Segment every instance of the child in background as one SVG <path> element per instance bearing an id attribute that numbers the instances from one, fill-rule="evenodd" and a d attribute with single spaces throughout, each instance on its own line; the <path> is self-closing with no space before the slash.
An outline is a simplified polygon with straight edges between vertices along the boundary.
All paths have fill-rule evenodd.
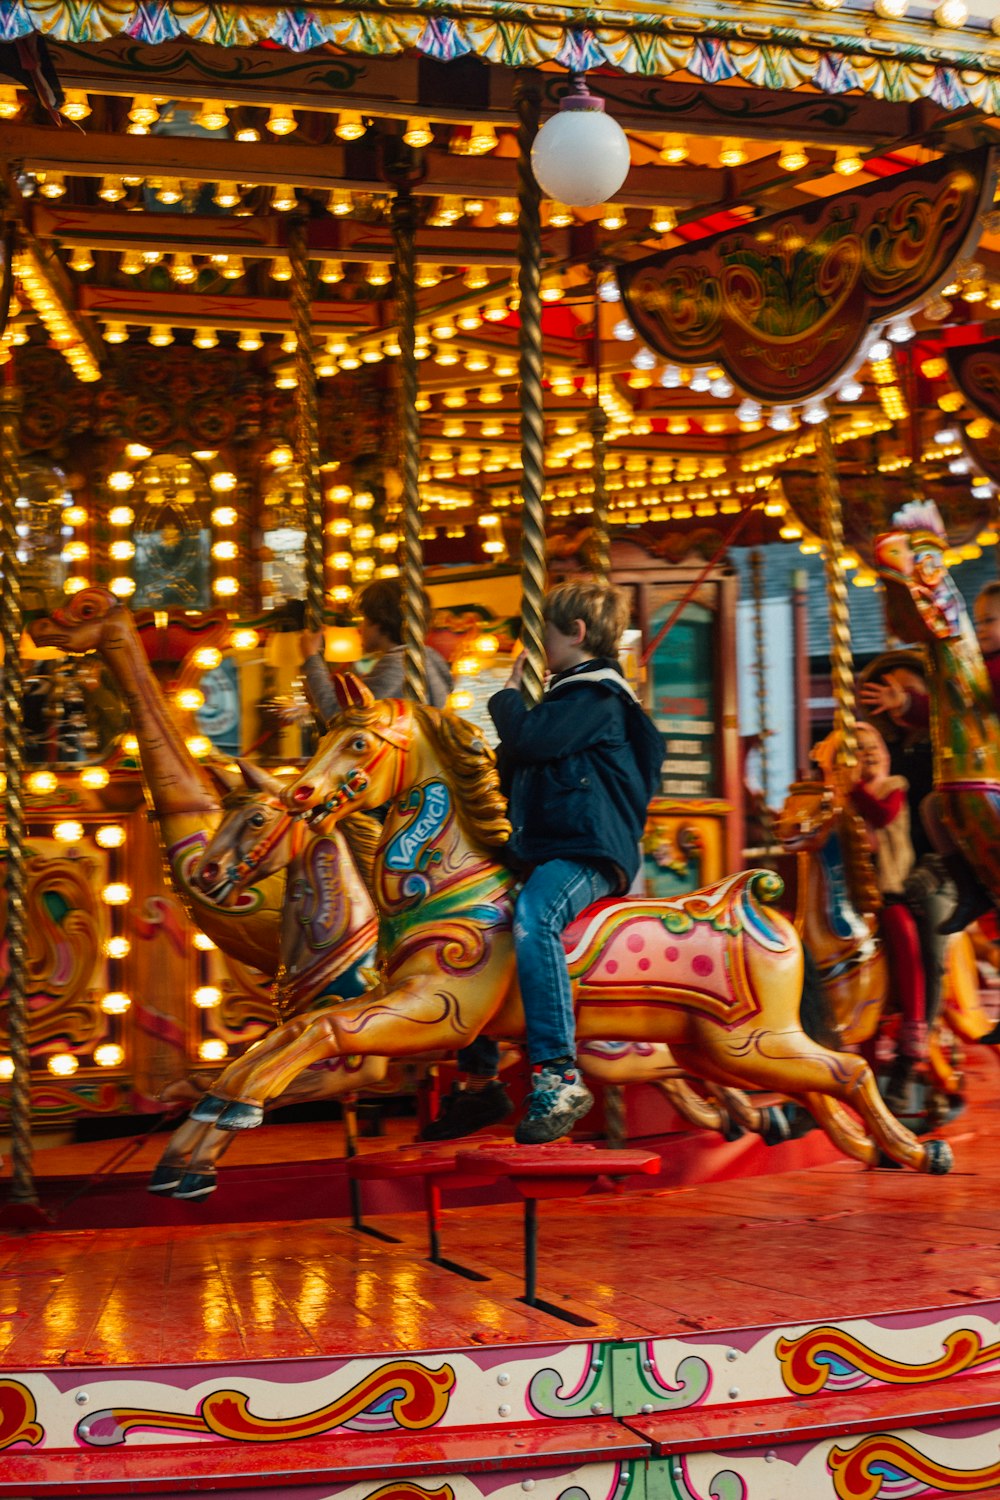
<path id="1" fill-rule="evenodd" d="M 541 703 L 528 709 L 520 694 L 525 658 L 519 657 L 504 688 L 490 699 L 489 711 L 500 736 L 499 756 L 512 826 L 509 853 L 528 873 L 515 907 L 514 932 L 518 976 L 524 1007 L 533 1086 L 526 1113 L 514 1134 L 520 1143 L 550 1142 L 566 1134 L 594 1103 L 575 1062 L 575 1014 L 561 933 L 586 906 L 604 896 L 626 893 L 636 875 L 648 803 L 658 786 L 664 751 L 662 738 L 624 679 L 617 660 L 620 637 L 630 618 L 627 598 L 621 591 L 603 582 L 583 581 L 562 584 L 548 594 L 543 605 L 545 655 L 551 674 Z"/>
<path id="2" fill-rule="evenodd" d="M 891 775 L 889 751 L 879 732 L 872 725 L 858 725 L 858 765 L 854 768 L 858 778 L 850 793 L 850 801 L 869 831 L 879 889 L 883 899 L 881 927 L 895 994 L 903 1014 L 897 1053 L 886 1088 L 886 1103 L 898 1114 L 906 1107 L 909 1082 L 916 1064 L 926 1055 L 927 1036 L 924 970 L 915 920 L 905 901 L 904 888 L 914 863 L 905 778 Z"/>

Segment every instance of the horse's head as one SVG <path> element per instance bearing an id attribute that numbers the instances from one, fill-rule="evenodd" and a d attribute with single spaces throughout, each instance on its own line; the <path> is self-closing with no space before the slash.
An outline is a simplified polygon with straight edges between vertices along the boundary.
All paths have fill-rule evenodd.
<path id="1" fill-rule="evenodd" d="M 106 639 L 108 631 L 130 623 L 132 617 L 114 594 L 102 588 L 92 587 L 80 591 L 71 597 L 68 603 L 48 616 L 37 619 L 28 627 L 28 633 L 36 645 L 52 647 L 69 653 L 80 654 L 99 649 Z"/>
<path id="2" fill-rule="evenodd" d="M 242 785 L 227 784 L 222 801 L 222 820 L 191 873 L 191 883 L 202 896 L 219 906 L 229 905 L 246 887 L 274 872 L 286 861 L 285 842 L 293 826 L 293 821 L 281 798 L 285 784 L 251 763 L 241 761 Z"/>
<path id="3" fill-rule="evenodd" d="M 331 723 L 312 760 L 299 776 L 283 790 L 284 806 L 300 815 L 308 814 L 312 822 L 321 817 L 337 817 L 368 808 L 379 807 L 397 795 L 404 785 L 406 755 L 412 744 L 415 725 L 413 704 L 400 700 L 375 700 L 358 679 L 348 678 L 349 704 Z"/>
<path id="4" fill-rule="evenodd" d="M 947 537 L 929 528 L 911 528 L 885 533 L 876 538 L 874 550 L 875 565 L 885 585 L 887 615 L 891 628 L 902 640 L 922 642 L 956 639 L 968 626 L 968 617 L 961 597 L 944 563 Z"/>
<path id="5" fill-rule="evenodd" d="M 839 802 L 833 787 L 822 779 L 792 783 L 775 825 L 776 836 L 789 853 L 816 849 L 825 841 L 840 810 Z"/>

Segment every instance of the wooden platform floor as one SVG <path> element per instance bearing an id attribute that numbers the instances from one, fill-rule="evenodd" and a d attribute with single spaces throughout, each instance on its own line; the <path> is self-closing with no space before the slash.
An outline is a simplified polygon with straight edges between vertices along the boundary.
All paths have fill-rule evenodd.
<path id="1" fill-rule="evenodd" d="M 581 1337 L 570 1325 L 521 1303 L 521 1208 L 514 1202 L 444 1213 L 443 1254 L 490 1277 L 477 1284 L 426 1262 L 423 1216 L 412 1212 L 371 1220 L 401 1243 L 383 1244 L 334 1220 L 248 1224 L 37 1232 L 0 1239 L 0 1367 L 282 1358 L 373 1353 Z M 965 1303 L 1000 1297 L 1000 1101 L 995 1096 L 996 1060 L 988 1056 L 975 1069 L 974 1104 L 945 1131 L 956 1153 L 956 1169 L 944 1179 L 861 1167 L 847 1160 L 768 1177 L 624 1194 L 608 1193 L 540 1206 L 539 1292 L 594 1321 L 583 1336 L 625 1338 Z"/>

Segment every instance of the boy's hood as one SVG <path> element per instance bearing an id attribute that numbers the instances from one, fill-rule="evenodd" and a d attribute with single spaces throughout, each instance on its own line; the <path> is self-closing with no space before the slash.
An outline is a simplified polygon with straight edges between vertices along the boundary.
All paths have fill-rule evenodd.
<path id="1" fill-rule="evenodd" d="M 636 703 L 638 699 L 633 689 L 623 676 L 617 663 L 608 657 L 582 663 L 578 666 L 558 675 L 546 690 L 544 697 L 549 698 L 563 689 L 582 683 L 596 685 L 611 691 L 624 698 Z"/>

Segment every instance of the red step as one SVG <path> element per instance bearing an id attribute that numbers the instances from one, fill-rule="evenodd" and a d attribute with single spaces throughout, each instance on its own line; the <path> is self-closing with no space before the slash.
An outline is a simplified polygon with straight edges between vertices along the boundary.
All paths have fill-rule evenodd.
<path id="1" fill-rule="evenodd" d="M 862 1390 L 763 1402 L 753 1402 L 623 1418 L 630 1427 L 651 1443 L 656 1456 L 806 1442 L 827 1437 L 940 1425 L 955 1421 L 972 1422 L 996 1415 L 1000 1427 L 1000 1372 L 950 1379 L 923 1386 L 872 1386 Z"/>
<path id="2" fill-rule="evenodd" d="M 130 1448 L 120 1445 L 100 1450 L 7 1451 L 0 1472 L 0 1495 L 19 1500 L 60 1494 L 81 1497 L 123 1495 L 177 1495 L 244 1488 L 274 1489 L 276 1496 L 310 1485 L 371 1479 L 389 1480 L 426 1475 L 508 1471 L 514 1479 L 519 1473 L 547 1469 L 568 1470 L 586 1463 L 649 1457 L 649 1442 L 613 1418 L 586 1419 L 460 1428 L 399 1435 L 349 1433 L 337 1438 L 301 1439 L 293 1442 L 229 1444 L 213 1442 Z"/>

